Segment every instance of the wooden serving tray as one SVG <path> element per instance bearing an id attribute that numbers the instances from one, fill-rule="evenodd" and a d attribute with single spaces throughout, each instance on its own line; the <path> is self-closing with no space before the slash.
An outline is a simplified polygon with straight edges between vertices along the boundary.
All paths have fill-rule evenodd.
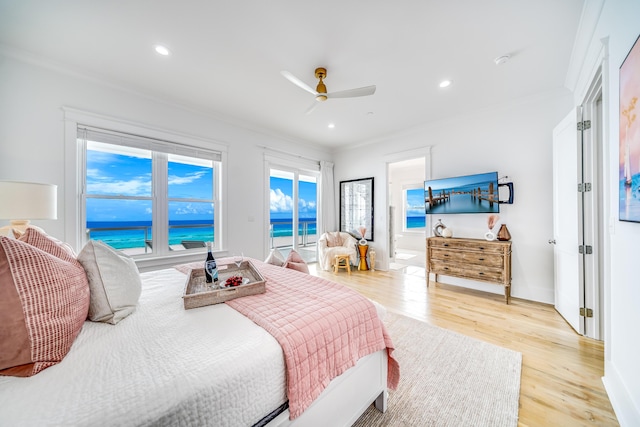
<path id="1" fill-rule="evenodd" d="M 187 277 L 183 296 L 184 308 L 188 309 L 221 303 L 226 301 L 245 296 L 260 294 L 265 292 L 265 280 L 260 273 L 250 261 L 243 261 L 239 268 L 234 264 L 220 265 L 218 271 L 218 285 L 223 286 L 228 278 L 234 276 L 241 276 L 250 282 L 234 287 L 228 287 L 213 289 L 210 283 L 206 283 L 204 268 L 193 269 Z"/>

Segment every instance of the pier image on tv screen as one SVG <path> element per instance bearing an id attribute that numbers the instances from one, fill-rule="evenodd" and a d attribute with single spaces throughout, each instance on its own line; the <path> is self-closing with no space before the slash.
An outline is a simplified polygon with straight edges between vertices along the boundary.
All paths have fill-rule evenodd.
<path id="1" fill-rule="evenodd" d="M 498 172 L 487 173 L 431 180 L 425 181 L 425 208 L 426 214 L 450 214 L 473 213 L 499 213 Z"/>

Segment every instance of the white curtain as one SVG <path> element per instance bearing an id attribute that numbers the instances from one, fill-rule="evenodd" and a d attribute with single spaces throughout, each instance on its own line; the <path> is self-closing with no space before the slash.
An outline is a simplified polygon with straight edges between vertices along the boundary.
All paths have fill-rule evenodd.
<path id="1" fill-rule="evenodd" d="M 322 161 L 320 163 L 321 182 L 320 189 L 320 203 L 321 203 L 319 211 L 320 227 L 318 237 L 324 232 L 337 230 L 336 217 L 335 187 L 334 182 L 334 165 L 332 162 Z"/>

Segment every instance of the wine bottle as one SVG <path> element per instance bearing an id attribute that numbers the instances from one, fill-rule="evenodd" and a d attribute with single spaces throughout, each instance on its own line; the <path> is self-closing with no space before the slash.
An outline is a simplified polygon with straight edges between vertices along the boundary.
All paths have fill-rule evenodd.
<path id="1" fill-rule="evenodd" d="M 207 257 L 205 263 L 205 269 L 206 283 L 218 282 L 218 274 L 217 265 L 214 257 L 212 253 L 211 242 L 207 242 Z"/>

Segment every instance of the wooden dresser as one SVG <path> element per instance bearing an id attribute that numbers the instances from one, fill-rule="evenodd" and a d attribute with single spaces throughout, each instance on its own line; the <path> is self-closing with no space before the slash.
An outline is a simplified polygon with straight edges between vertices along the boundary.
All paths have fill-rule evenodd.
<path id="1" fill-rule="evenodd" d="M 504 286 L 505 301 L 508 305 L 510 298 L 511 276 L 511 241 L 489 241 L 478 239 L 430 237 L 427 239 L 426 258 L 426 269 L 427 287 L 429 283 L 429 273 L 434 273 L 436 283 L 439 275 L 443 275 L 493 283 Z"/>

